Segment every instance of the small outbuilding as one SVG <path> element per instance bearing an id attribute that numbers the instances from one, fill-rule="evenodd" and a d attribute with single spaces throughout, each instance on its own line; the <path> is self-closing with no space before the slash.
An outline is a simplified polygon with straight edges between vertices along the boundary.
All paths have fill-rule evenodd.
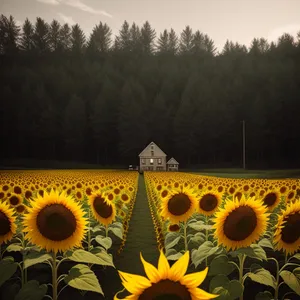
<path id="1" fill-rule="evenodd" d="M 178 171 L 179 164 L 173 157 L 166 163 L 167 165 L 167 171 Z"/>

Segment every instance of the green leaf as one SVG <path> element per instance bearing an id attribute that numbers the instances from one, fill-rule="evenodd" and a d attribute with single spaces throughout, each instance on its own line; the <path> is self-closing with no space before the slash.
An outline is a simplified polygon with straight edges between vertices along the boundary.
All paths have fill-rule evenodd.
<path id="1" fill-rule="evenodd" d="M 116 222 L 112 223 L 109 227 L 111 228 L 112 227 L 123 229 L 123 224 L 120 222 Z"/>
<path id="2" fill-rule="evenodd" d="M 0 260 L 0 287 L 6 281 L 11 278 L 16 271 L 18 266 L 18 265 L 14 260 L 8 259 L 4 259 Z"/>
<path id="3" fill-rule="evenodd" d="M 175 253 L 177 254 L 172 254 L 168 256 L 167 257 L 168 260 L 178 260 L 183 254 L 180 252 Z"/>
<path id="4" fill-rule="evenodd" d="M 109 237 L 104 237 L 100 235 L 97 235 L 95 239 L 98 244 L 102 246 L 107 250 L 110 248 L 111 248 L 112 244 L 112 239 Z"/>
<path id="5" fill-rule="evenodd" d="M 114 232 L 113 233 L 114 235 L 121 239 L 123 238 L 122 228 L 121 230 L 121 228 L 113 227 L 109 227 L 108 231 Z"/>
<path id="6" fill-rule="evenodd" d="M 245 248 L 240 248 L 237 250 L 228 253 L 233 257 L 237 257 L 239 254 L 243 254 L 249 257 L 257 259 L 261 261 L 263 260 L 267 260 L 266 252 L 265 251 L 262 247 L 257 244 L 253 244 L 249 247 Z"/>
<path id="7" fill-rule="evenodd" d="M 39 285 L 39 282 L 35 280 L 31 280 L 26 283 L 25 284 L 20 290 L 17 295 L 16 294 L 15 300 L 39 300 L 43 299 L 43 298 L 47 292 L 47 285 L 45 284 Z"/>
<path id="8" fill-rule="evenodd" d="M 274 298 L 272 294 L 268 291 L 263 291 L 265 292 L 260 292 L 256 295 L 255 300 L 272 300 Z"/>
<path id="9" fill-rule="evenodd" d="M 113 261 L 112 255 L 108 254 L 102 247 L 94 247 L 90 252 L 99 258 L 101 261 L 102 262 L 101 265 L 110 266 L 114 267 L 115 268 Z"/>
<path id="10" fill-rule="evenodd" d="M 290 271 L 284 270 L 280 273 L 280 275 L 284 281 L 296 294 L 300 295 L 300 282 L 296 276 L 292 273 Z"/>
<path id="11" fill-rule="evenodd" d="M 99 256 L 92 253 L 84 250 L 82 249 L 77 249 L 79 250 L 72 251 L 68 251 L 65 255 L 67 258 L 75 262 L 90 263 L 90 264 L 105 265 L 114 266 L 112 263 L 112 262 L 109 255 L 105 252 L 107 255 L 106 257 L 105 254 L 99 254 Z M 96 250 L 95 250 L 93 251 L 98 251 Z"/>
<path id="12" fill-rule="evenodd" d="M 231 299 L 228 297 L 230 297 L 229 292 L 228 290 L 222 287 L 216 287 L 212 292 L 213 294 L 218 295 L 217 299 L 220 300 L 227 300 Z"/>
<path id="13" fill-rule="evenodd" d="M 230 281 L 226 276 L 222 274 L 223 275 L 218 275 L 212 278 L 211 283 L 210 281 L 209 291 L 214 294 L 218 294 L 220 295 L 218 298 L 226 300 L 233 300 L 241 296 L 243 292 L 243 288 L 244 289 L 242 285 L 239 281 L 235 280 Z"/>
<path id="14" fill-rule="evenodd" d="M 81 264 L 77 264 L 69 270 L 69 274 L 64 278 L 65 283 L 72 287 L 80 290 L 91 291 L 102 294 L 104 296 L 102 289 L 100 285 L 96 276 L 92 270 L 90 270 L 88 266 Z"/>
<path id="15" fill-rule="evenodd" d="M 36 264 L 45 262 L 46 261 L 52 259 L 51 255 L 47 254 L 49 253 L 42 252 L 38 252 L 34 251 L 26 254 L 23 262 L 24 264 L 24 268 L 27 268 Z"/>
<path id="16" fill-rule="evenodd" d="M 273 287 L 275 290 L 276 286 L 276 281 L 273 275 L 267 270 L 256 264 L 250 267 L 251 271 L 248 275 L 249 278 L 254 281 L 261 284 Z"/>
<path id="17" fill-rule="evenodd" d="M 273 250 L 274 250 L 274 249 L 273 245 L 269 239 L 265 238 L 264 238 L 260 241 L 259 241 L 258 245 L 262 247 L 269 248 Z"/>
<path id="18" fill-rule="evenodd" d="M 105 232 L 105 227 L 102 225 L 99 224 L 97 225 L 93 228 L 90 230 L 94 233 L 99 232 L 103 232 L 101 231 Z"/>
<path id="19" fill-rule="evenodd" d="M 175 249 L 171 248 L 167 249 L 166 250 L 165 255 L 166 257 L 177 253 L 177 251 Z"/>
<path id="20" fill-rule="evenodd" d="M 193 229 L 197 231 L 201 231 L 204 230 L 206 225 L 205 225 L 203 221 L 196 221 L 198 222 L 188 224 L 188 227 Z M 208 226 L 210 226 L 209 224 Z"/>
<path id="21" fill-rule="evenodd" d="M 192 259 L 192 263 L 194 264 L 196 268 L 208 257 L 216 253 L 217 253 L 218 250 L 220 250 L 219 246 L 216 246 L 214 247 L 212 242 L 208 241 L 207 241 L 200 245 L 198 249 L 193 251 L 191 259 Z"/>
<path id="22" fill-rule="evenodd" d="M 176 245 L 177 245 L 181 238 L 181 236 L 179 236 L 177 237 L 169 243 L 170 244 L 165 243 L 165 248 L 168 249 L 172 248 Z"/>
<path id="23" fill-rule="evenodd" d="M 298 267 L 293 270 L 294 275 L 298 278 L 299 281 L 300 279 L 300 267 Z"/>
<path id="24" fill-rule="evenodd" d="M 211 282 L 210 280 L 209 291 L 212 292 L 215 288 L 219 287 L 222 287 L 227 290 L 228 290 L 229 285 L 230 281 L 227 277 L 226 275 L 221 274 L 212 278 Z"/>
<path id="25" fill-rule="evenodd" d="M 23 247 L 21 245 L 15 244 L 10 244 L 6 249 L 7 252 L 19 252 L 23 250 Z"/>
<path id="26" fill-rule="evenodd" d="M 298 260 L 300 260 L 300 253 L 297 253 L 292 257 Z"/>
<path id="27" fill-rule="evenodd" d="M 195 234 L 191 235 L 191 237 L 188 241 L 188 244 L 192 243 L 193 244 L 197 245 L 198 248 L 200 244 L 204 243 L 205 239 L 205 234 L 202 232 L 198 232 Z"/>
<path id="28" fill-rule="evenodd" d="M 230 281 L 228 289 L 229 295 L 229 299 L 232 300 L 233 300 L 240 297 L 243 293 L 244 288 L 242 284 L 237 280 L 234 280 Z"/>
<path id="29" fill-rule="evenodd" d="M 211 263 L 209 269 L 208 276 L 214 276 L 220 274 L 228 275 L 232 273 L 235 269 L 236 268 L 233 264 L 229 263 L 227 255 L 221 255 L 219 256 L 214 258 Z"/>

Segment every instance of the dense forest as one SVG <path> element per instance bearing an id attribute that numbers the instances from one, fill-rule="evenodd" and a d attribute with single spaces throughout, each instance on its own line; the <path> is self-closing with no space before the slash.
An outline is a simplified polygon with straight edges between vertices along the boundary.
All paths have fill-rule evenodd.
<path id="1" fill-rule="evenodd" d="M 157 34 L 148 21 L 140 27 L 125 21 L 114 38 L 108 25 L 101 22 L 95 26 L 88 38 L 78 24 L 71 26 L 54 20 L 49 24 L 39 17 L 33 23 L 26 19 L 22 26 L 18 26 L 12 16 L 0 16 L 0 93 L 1 151 L 4 158 L 29 158 L 53 160 L 68 160 L 106 165 L 126 165 L 137 162 L 137 155 L 151 140 L 155 141 L 169 156 L 174 156 L 182 166 L 242 167 L 242 121 L 246 124 L 246 156 L 248 168 L 291 168 L 300 166 L 300 32 L 297 39 L 285 33 L 275 42 L 269 42 L 263 38 L 253 38 L 250 48 L 228 40 L 222 50 L 217 52 L 213 39 L 200 31 L 186 26 L 179 35 L 172 29 Z"/>

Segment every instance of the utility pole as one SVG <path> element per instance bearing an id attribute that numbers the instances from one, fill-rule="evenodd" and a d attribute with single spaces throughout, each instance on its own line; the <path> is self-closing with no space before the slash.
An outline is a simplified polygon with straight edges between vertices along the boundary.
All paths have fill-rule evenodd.
<path id="1" fill-rule="evenodd" d="M 243 129 L 242 128 L 243 133 L 243 169 L 246 169 L 246 143 L 245 128 L 245 120 L 242 121 L 243 125 L 242 127 Z"/>

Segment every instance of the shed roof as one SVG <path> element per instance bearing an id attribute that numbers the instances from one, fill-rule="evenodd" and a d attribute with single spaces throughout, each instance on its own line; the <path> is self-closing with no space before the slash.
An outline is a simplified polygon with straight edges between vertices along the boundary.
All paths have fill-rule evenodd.
<path id="1" fill-rule="evenodd" d="M 173 157 L 166 163 L 169 164 L 175 164 L 179 165 L 179 164 Z"/>

